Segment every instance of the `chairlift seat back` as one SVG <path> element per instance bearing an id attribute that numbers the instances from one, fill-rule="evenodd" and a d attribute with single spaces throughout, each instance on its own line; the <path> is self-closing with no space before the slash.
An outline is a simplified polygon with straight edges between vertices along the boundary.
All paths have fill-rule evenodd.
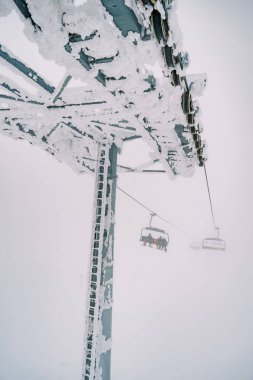
<path id="1" fill-rule="evenodd" d="M 197 240 L 192 240 L 190 244 L 190 248 L 195 249 L 201 249 L 202 247 L 201 241 Z"/>
<path id="2" fill-rule="evenodd" d="M 168 234 L 163 230 L 153 227 L 145 227 L 147 228 L 143 228 L 141 234 L 141 241 L 144 236 L 144 238 L 146 237 L 150 234 L 151 234 L 153 239 L 158 239 L 160 237 L 164 238 L 167 242 L 168 244 L 169 239 Z"/>
<path id="3" fill-rule="evenodd" d="M 220 250 L 225 251 L 226 249 L 225 241 L 221 240 L 223 239 L 215 238 L 207 238 L 203 240 L 202 244 L 202 248 L 205 249 Z"/>

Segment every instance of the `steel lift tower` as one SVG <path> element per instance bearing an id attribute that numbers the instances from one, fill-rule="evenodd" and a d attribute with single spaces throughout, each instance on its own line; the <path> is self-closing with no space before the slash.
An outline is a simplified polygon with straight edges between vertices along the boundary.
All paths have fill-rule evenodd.
<path id="1" fill-rule="evenodd" d="M 162 170 L 172 177 L 179 175 L 189 176 L 193 174 L 196 165 L 203 166 L 205 161 L 204 144 L 201 137 L 202 128 L 198 116 L 199 107 L 194 98 L 205 85 L 205 75 L 186 75 L 185 68 L 188 64 L 188 56 L 182 49 L 177 24 L 173 0 L 136 0 L 126 2 L 122 0 L 88 0 L 77 6 L 74 0 L 15 0 L 2 2 L 0 16 L 7 16 L 13 9 L 21 16 L 25 29 L 25 36 L 38 44 L 41 59 L 50 59 L 66 68 L 66 75 L 56 88 L 0 42 L 0 63 L 38 87 L 37 95 L 31 95 L 27 89 L 14 82 L 10 76 L 6 77 L 0 74 L 0 130 L 4 135 L 29 141 L 33 145 L 39 146 L 80 173 L 88 173 L 95 176 L 94 206 L 87 307 L 82 380 L 110 380 L 111 356 L 112 297 L 113 293 L 114 222 L 117 172 L 156 172 L 152 168 L 153 163 L 160 162 Z M 141 138 L 149 145 L 152 152 L 151 161 L 138 167 L 124 167 L 117 164 L 117 155 L 123 144 Z M 74 88 L 69 87 L 72 77 L 79 79 L 85 85 Z"/>
<path id="2" fill-rule="evenodd" d="M 98 155 L 96 171 L 93 225 L 93 237 L 91 251 L 88 297 L 86 324 L 85 354 L 83 366 L 83 379 L 110 379 L 111 346 L 112 306 L 113 282 L 113 253 L 114 231 L 115 198 L 116 192 L 117 147 L 114 143 L 109 147 L 100 143 L 98 146 Z"/>

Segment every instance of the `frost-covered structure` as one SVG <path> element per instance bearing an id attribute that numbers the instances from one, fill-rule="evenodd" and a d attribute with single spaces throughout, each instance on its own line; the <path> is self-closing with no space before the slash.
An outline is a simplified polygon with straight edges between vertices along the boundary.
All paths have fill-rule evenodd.
<path id="1" fill-rule="evenodd" d="M 74 0 L 0 0 L 0 16 L 6 16 L 15 7 L 24 23 L 26 37 L 38 45 L 40 55 L 66 68 L 66 75 L 56 88 L 32 69 L 32 63 L 26 64 L 0 42 L 0 59 L 11 69 L 34 82 L 40 90 L 36 96 L 30 95 L 27 91 L 0 74 L 0 131 L 7 136 L 27 140 L 32 144 L 39 146 L 80 173 L 95 173 L 96 177 L 92 249 L 90 269 L 83 380 L 110 380 L 110 374 L 112 293 L 113 263 L 113 236 L 117 159 L 117 152 L 124 142 L 142 138 L 152 149 L 152 162 L 160 161 L 164 170 L 172 177 L 179 175 L 188 176 L 193 174 L 195 165 L 203 166 L 205 158 L 204 145 L 201 138 L 202 127 L 199 118 L 199 107 L 195 97 L 200 94 L 206 83 L 206 75 L 186 75 L 185 70 L 189 63 L 188 54 L 182 49 L 180 32 L 178 28 L 174 0 L 84 0 L 77 6 Z M 67 87 L 72 77 L 80 80 L 85 84 L 78 88 Z M 139 169 L 125 167 L 121 170 L 135 171 Z"/>
<path id="2" fill-rule="evenodd" d="M 1 0 L 0 14 L 5 15 L 16 6 L 25 24 L 25 34 L 31 40 L 37 42 L 41 55 L 66 67 L 67 75 L 56 89 L 29 67 L 23 63 L 6 47 L 0 44 L 0 56 L 9 66 L 27 76 L 41 88 L 41 94 L 32 98 L 6 78 L 0 77 L 0 85 L 9 91 L 9 96 L 1 96 L 1 131 L 5 134 L 18 138 L 24 138 L 48 151 L 80 172 L 94 171 L 94 151 L 97 141 L 103 138 L 119 146 L 129 139 L 142 138 L 152 147 L 154 160 L 159 159 L 166 171 L 173 176 L 178 174 L 186 176 L 193 174 L 195 164 L 203 164 L 203 145 L 200 141 L 199 132 L 198 107 L 182 110 L 183 94 L 201 87 L 198 82 L 205 83 L 205 77 L 192 76 L 188 86 L 184 68 L 188 61 L 188 56 L 182 50 L 179 30 L 177 24 L 174 9 L 174 2 L 170 0 L 153 2 L 145 1 L 131 1 L 87 0 L 77 7 L 72 0 L 55 1 L 49 0 L 19 0 L 13 1 Z M 71 76 L 78 78 L 86 83 L 85 87 L 70 90 L 67 86 Z"/>

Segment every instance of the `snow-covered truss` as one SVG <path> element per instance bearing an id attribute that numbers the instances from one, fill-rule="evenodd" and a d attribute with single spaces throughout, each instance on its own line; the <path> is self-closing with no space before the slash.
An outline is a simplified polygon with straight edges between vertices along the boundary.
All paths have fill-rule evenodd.
<path id="1" fill-rule="evenodd" d="M 189 100 L 188 104 L 184 104 L 184 97 L 192 98 L 205 82 L 205 76 L 185 76 L 184 68 L 188 60 L 187 54 L 182 52 L 180 38 L 174 12 L 173 1 L 167 0 L 163 2 L 134 1 L 88 0 L 82 5 L 76 6 L 72 0 L 54 1 L 15 0 L 12 5 L 8 0 L 4 2 L 5 8 L 11 9 L 16 6 L 25 24 L 25 33 L 29 39 L 38 43 L 40 52 L 45 58 L 55 60 L 58 64 L 66 67 L 67 75 L 56 89 L 29 66 L 22 62 L 4 46 L 0 44 L 0 58 L 11 67 L 31 79 L 41 90 L 38 96 L 28 96 L 25 91 L 6 78 L 0 77 L 0 85 L 11 94 L 0 95 L 3 101 L 0 106 L 1 129 L 3 133 L 28 140 L 33 144 L 39 145 L 80 172 L 94 171 L 94 147 L 101 137 L 120 146 L 122 142 L 141 137 L 152 147 L 154 159 L 159 159 L 166 171 L 173 175 L 192 175 L 195 164 L 203 165 L 203 151 L 204 145 L 201 141 L 198 114 L 199 108 L 196 101 Z M 86 86 L 75 90 L 66 88 L 72 76 L 85 82 Z"/>
<path id="2" fill-rule="evenodd" d="M 37 43 L 42 56 L 66 68 L 66 75 L 58 86 L 54 87 L 28 64 L 22 61 L 0 41 L 0 61 L 17 73 L 30 79 L 39 89 L 37 95 L 32 95 L 11 80 L 0 74 L 0 129 L 3 134 L 25 140 L 44 149 L 79 172 L 94 173 L 96 178 L 92 249 L 91 257 L 83 375 L 83 380 L 110 380 L 111 325 L 113 265 L 113 233 L 116 184 L 117 152 L 124 142 L 141 138 L 152 148 L 152 158 L 148 165 L 158 161 L 162 164 L 163 170 L 172 176 L 181 175 L 188 176 L 193 174 L 195 165 L 203 166 L 205 159 L 204 144 L 201 138 L 202 127 L 199 118 L 199 106 L 194 97 L 200 95 L 206 83 L 205 75 L 186 75 L 185 70 L 188 64 L 188 54 L 182 50 L 180 33 L 177 24 L 174 0 L 86 0 L 77 5 L 74 0 L 0 0 L 0 16 L 6 16 L 14 7 L 24 22 L 26 36 L 32 41 Z M 81 80 L 85 85 L 78 88 L 69 88 L 72 78 Z M 117 167 L 126 171 L 145 171 L 145 164 L 137 168 Z"/>

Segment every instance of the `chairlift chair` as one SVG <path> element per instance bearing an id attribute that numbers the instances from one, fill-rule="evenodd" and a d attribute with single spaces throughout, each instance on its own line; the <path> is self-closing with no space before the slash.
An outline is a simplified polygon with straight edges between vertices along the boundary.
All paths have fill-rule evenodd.
<path id="1" fill-rule="evenodd" d="M 167 232 L 161 229 L 154 227 L 151 225 L 153 217 L 157 214 L 152 213 L 151 216 L 150 221 L 150 225 L 147 227 L 142 228 L 141 233 L 140 241 L 142 241 L 144 246 L 152 247 L 154 246 L 158 249 L 162 250 L 167 251 L 167 246 L 169 242 L 169 236 Z"/>
<path id="2" fill-rule="evenodd" d="M 190 244 L 190 248 L 194 249 L 195 250 L 201 249 L 202 247 L 202 243 L 200 239 L 200 241 L 196 239 L 193 239 Z"/>
<path id="3" fill-rule="evenodd" d="M 220 228 L 216 227 L 217 235 L 217 237 L 208 237 L 202 240 L 202 248 L 205 249 L 217 250 L 221 251 L 225 251 L 226 249 L 226 245 L 224 240 L 220 239 L 219 234 L 219 229 Z"/>

